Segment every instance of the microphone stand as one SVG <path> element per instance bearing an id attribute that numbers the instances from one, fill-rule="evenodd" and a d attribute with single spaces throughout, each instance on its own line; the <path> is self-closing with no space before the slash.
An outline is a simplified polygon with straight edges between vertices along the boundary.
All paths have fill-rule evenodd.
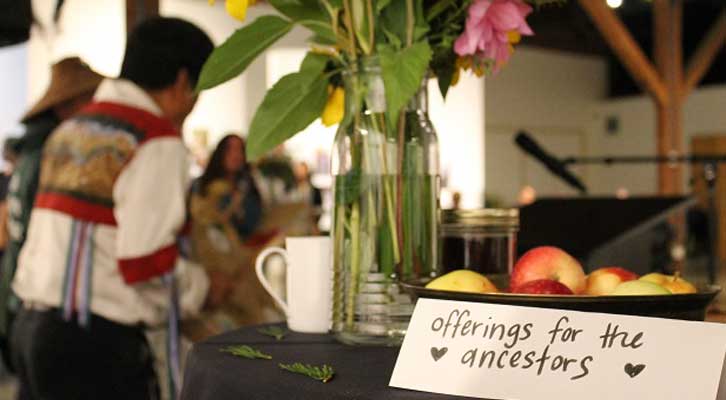
<path id="1" fill-rule="evenodd" d="M 588 165 L 597 164 L 611 165 L 618 164 L 661 164 L 665 163 L 674 164 L 678 163 L 683 164 L 689 164 L 704 163 L 703 174 L 707 187 L 707 197 L 709 222 L 710 250 L 710 256 L 708 262 L 708 277 L 711 284 L 716 283 L 717 247 L 718 215 L 716 208 L 715 190 L 717 177 L 717 166 L 721 163 L 726 163 L 726 154 L 706 156 L 696 155 L 650 156 L 606 156 L 584 157 L 566 157 L 560 160 L 564 166 L 578 164 Z"/>

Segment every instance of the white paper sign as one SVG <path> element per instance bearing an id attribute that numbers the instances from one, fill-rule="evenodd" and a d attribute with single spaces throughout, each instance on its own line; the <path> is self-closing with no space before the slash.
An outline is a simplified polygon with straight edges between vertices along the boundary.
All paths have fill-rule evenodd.
<path id="1" fill-rule="evenodd" d="M 538 400 L 547 399 L 570 400 L 656 399 L 661 400 L 726 400 L 726 391 L 717 395 L 726 353 L 726 324 L 696 322 L 488 304 L 428 299 L 419 299 L 396 363 L 389 385 L 394 387 L 445 394 L 494 399 Z"/>

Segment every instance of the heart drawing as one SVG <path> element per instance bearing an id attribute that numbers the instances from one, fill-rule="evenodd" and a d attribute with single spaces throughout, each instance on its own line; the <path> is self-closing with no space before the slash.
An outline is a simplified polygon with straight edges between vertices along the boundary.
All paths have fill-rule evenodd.
<path id="1" fill-rule="evenodd" d="M 646 366 L 643 364 L 634 365 L 630 363 L 627 363 L 624 368 L 625 373 L 632 378 L 636 377 L 639 374 L 644 370 Z"/>
<path id="2" fill-rule="evenodd" d="M 433 346 L 430 350 L 432 356 L 434 360 L 434 361 L 438 361 L 440 359 L 447 353 L 448 349 L 447 347 L 438 348 L 434 347 Z"/>

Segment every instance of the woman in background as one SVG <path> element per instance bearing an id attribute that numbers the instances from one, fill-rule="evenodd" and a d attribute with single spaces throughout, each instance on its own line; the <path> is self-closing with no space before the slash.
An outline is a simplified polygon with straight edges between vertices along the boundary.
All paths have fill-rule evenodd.
<path id="1" fill-rule="evenodd" d="M 221 140 L 212 154 L 204 172 L 193 186 L 193 196 L 198 195 L 204 200 L 213 201 L 216 210 L 222 218 L 232 226 L 242 240 L 247 239 L 259 225 L 262 218 L 263 204 L 259 191 L 252 177 L 250 167 L 245 158 L 245 144 L 242 138 L 230 133 Z"/>
<path id="2" fill-rule="evenodd" d="M 264 290 L 257 279 L 254 270 L 255 248 L 245 245 L 258 229 L 262 220 L 263 206 L 262 199 L 251 174 L 250 167 L 245 158 L 245 143 L 241 137 L 231 134 L 224 137 L 213 152 L 205 171 L 193 184 L 190 198 L 191 230 L 191 245 L 194 258 L 208 269 L 228 274 L 237 285 L 228 306 L 222 308 L 221 313 L 204 322 L 205 332 L 190 335 L 198 338 L 241 325 L 265 323 L 278 318 L 271 298 Z"/>

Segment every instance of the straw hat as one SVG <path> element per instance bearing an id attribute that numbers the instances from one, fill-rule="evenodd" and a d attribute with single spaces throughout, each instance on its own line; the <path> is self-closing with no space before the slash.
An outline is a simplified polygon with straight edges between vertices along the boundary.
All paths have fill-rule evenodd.
<path id="1" fill-rule="evenodd" d="M 90 92 L 94 92 L 104 77 L 95 72 L 78 57 L 72 57 L 63 59 L 52 66 L 50 85 L 41 99 L 22 117 L 21 122 L 25 123 L 31 118 L 65 102 Z"/>

